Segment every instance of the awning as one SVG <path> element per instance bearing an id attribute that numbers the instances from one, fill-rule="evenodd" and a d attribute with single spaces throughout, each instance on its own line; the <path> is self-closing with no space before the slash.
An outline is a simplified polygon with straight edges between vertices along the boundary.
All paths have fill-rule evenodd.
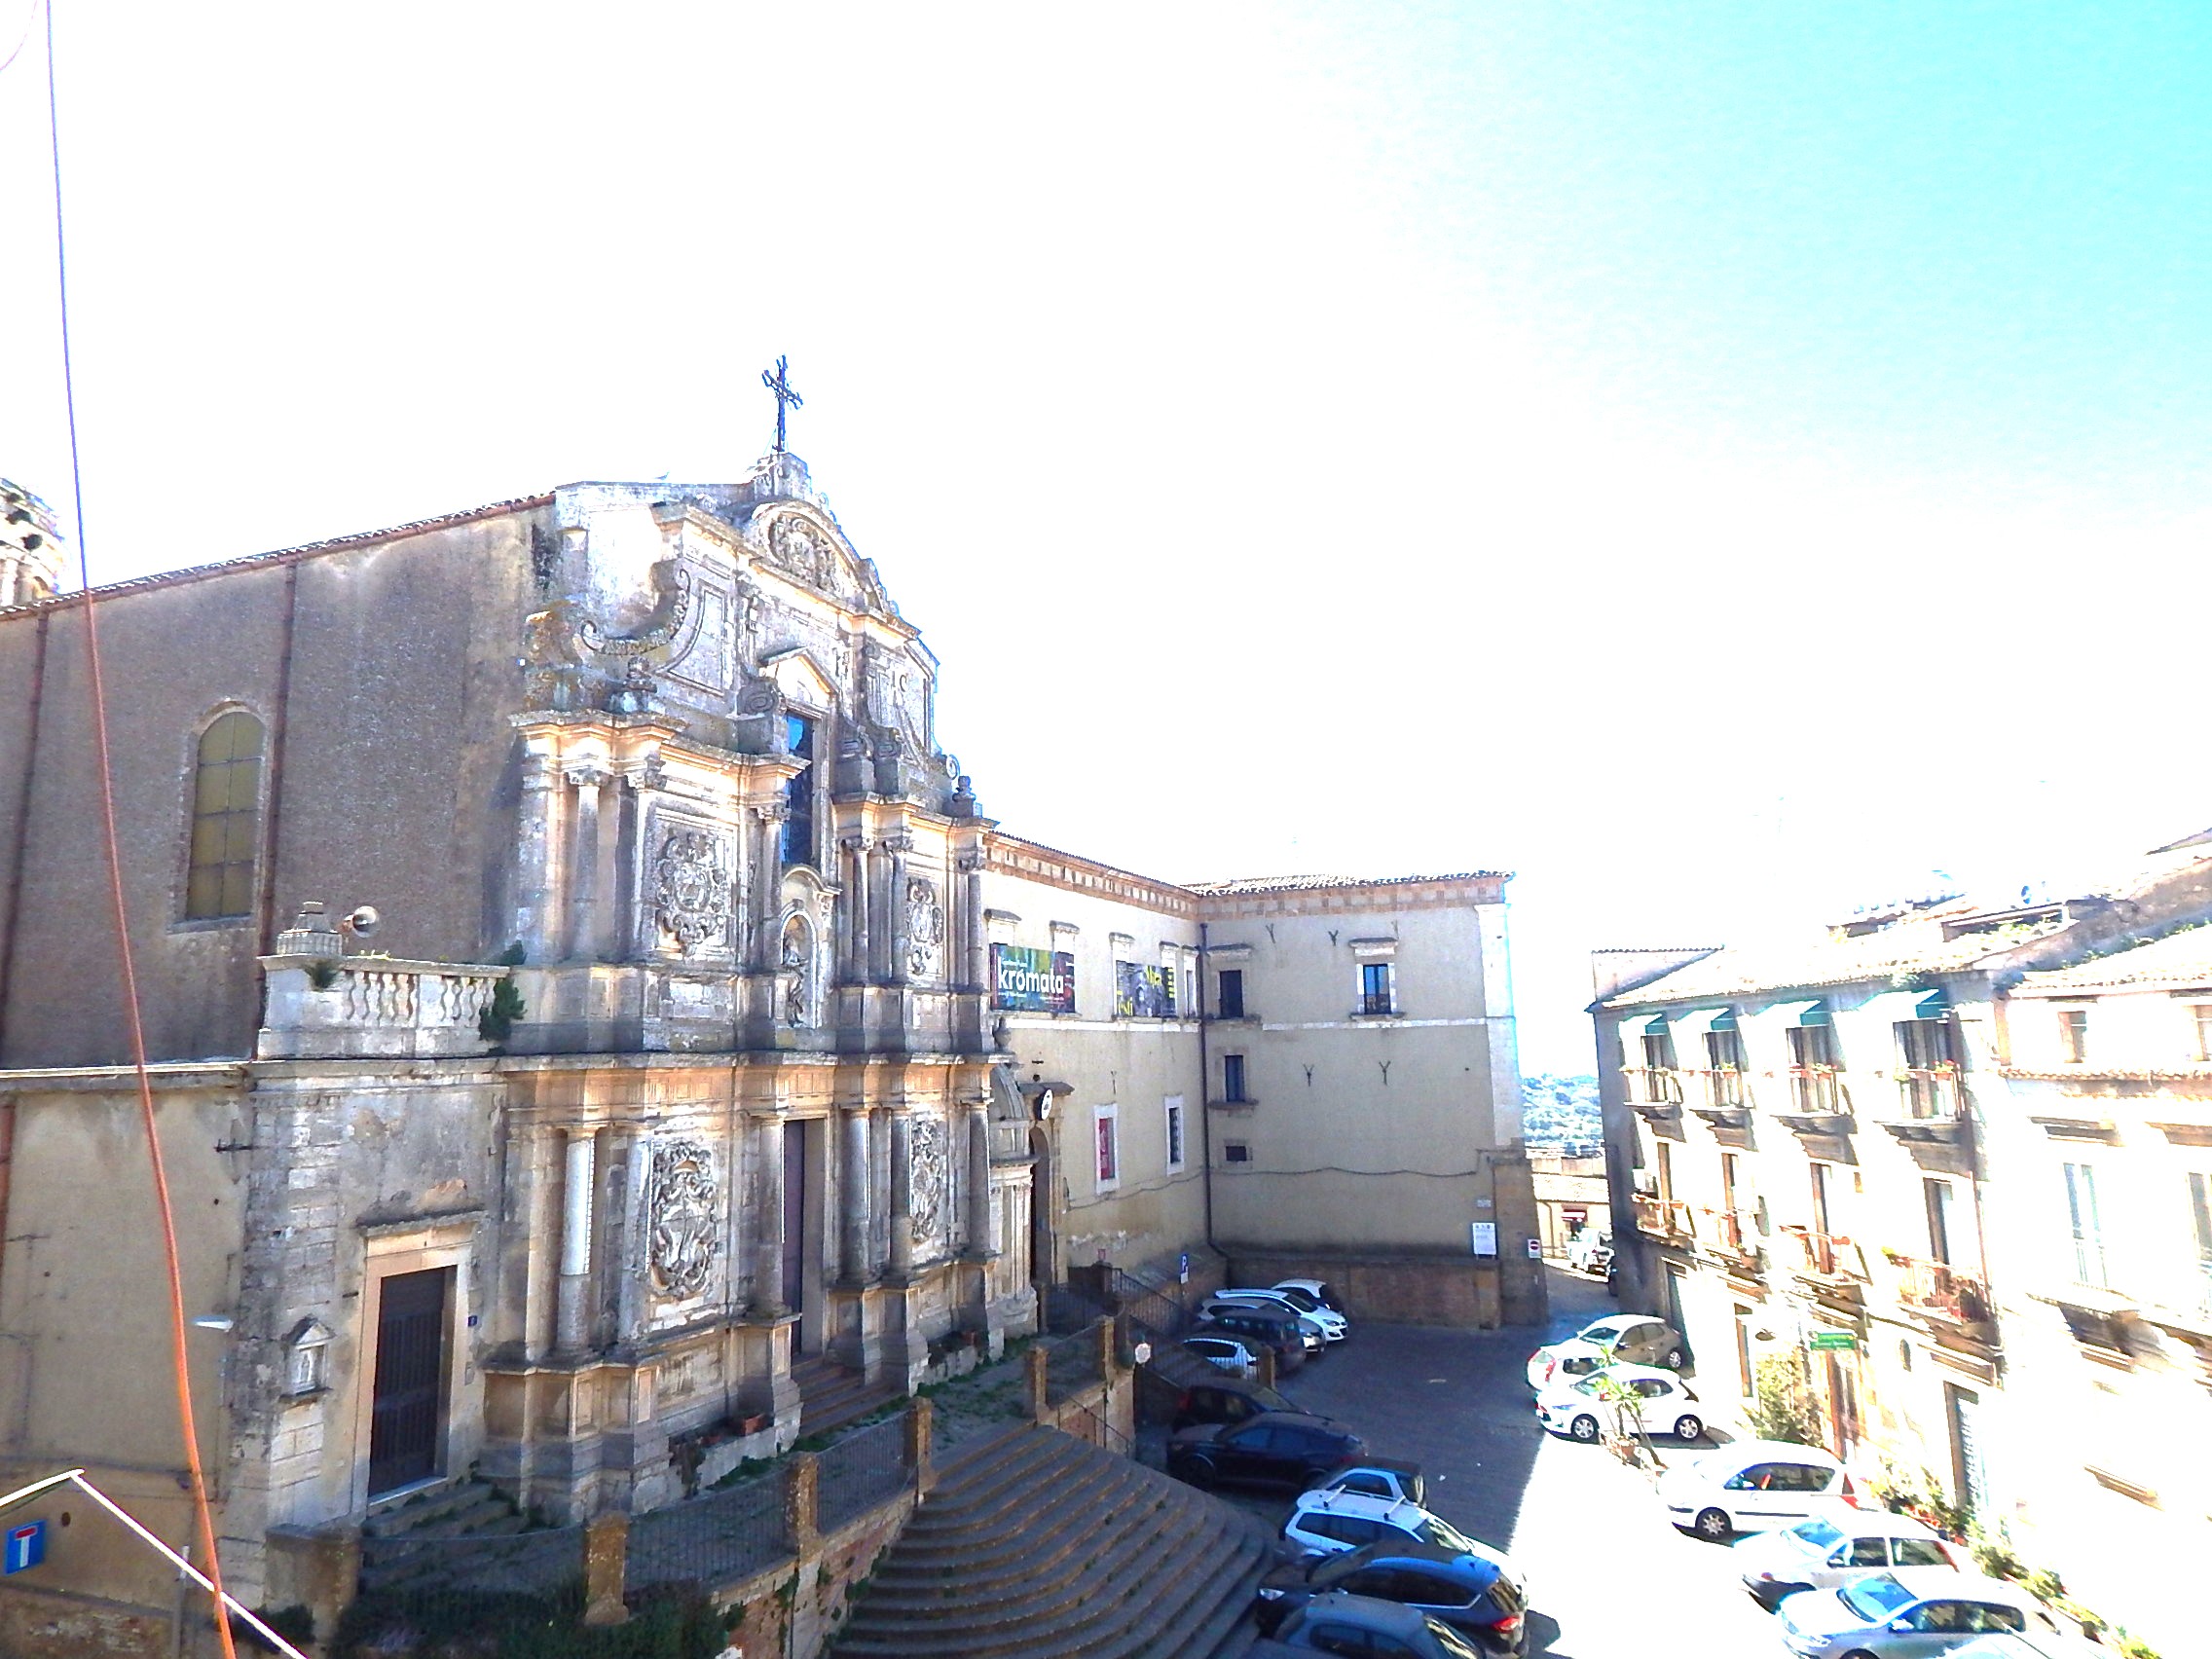
<path id="1" fill-rule="evenodd" d="M 1728 1032 L 1737 1030 L 1736 1012 L 1731 1008 L 1722 1007 L 1697 1010 L 1675 1016 L 1673 1026 L 1677 1033 L 1694 1036 L 1715 1031 Z"/>
<path id="2" fill-rule="evenodd" d="M 1829 1013 L 1825 999 L 1815 999 L 1808 1001 L 1780 1004 L 1770 1011 L 1783 1015 L 1783 1024 L 1793 1026 L 1825 1026 L 1831 1024 Z"/>
<path id="3" fill-rule="evenodd" d="M 1950 1014 L 1950 1004 L 1946 993 L 1939 990 L 1893 991 L 1875 996 L 1861 1009 L 1860 1013 L 1893 1024 L 1913 1021 L 1942 1019 Z"/>
<path id="4" fill-rule="evenodd" d="M 1664 1037 L 1669 1033 L 1669 1016 L 1664 1013 L 1648 1014 L 1634 1014 L 1623 1019 L 1619 1030 L 1623 1038 L 1647 1036 Z"/>

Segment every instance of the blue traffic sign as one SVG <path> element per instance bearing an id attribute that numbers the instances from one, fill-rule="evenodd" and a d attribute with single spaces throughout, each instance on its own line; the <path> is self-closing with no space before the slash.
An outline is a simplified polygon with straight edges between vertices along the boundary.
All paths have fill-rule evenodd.
<path id="1" fill-rule="evenodd" d="M 9 1529 L 6 1534 L 4 1564 L 0 1564 L 0 1570 L 10 1575 L 39 1566 L 44 1562 L 46 1547 L 46 1522 L 41 1520 Z"/>

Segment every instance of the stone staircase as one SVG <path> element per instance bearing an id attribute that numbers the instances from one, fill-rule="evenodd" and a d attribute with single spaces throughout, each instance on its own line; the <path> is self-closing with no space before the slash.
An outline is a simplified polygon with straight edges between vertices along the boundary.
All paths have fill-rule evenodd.
<path id="1" fill-rule="evenodd" d="M 527 1530 L 531 1523 L 505 1495 L 485 1481 L 451 1478 L 374 1506 L 362 1527 L 362 1563 L 360 1585 L 363 1592 L 404 1586 L 433 1575 L 440 1545 L 515 1535 Z"/>
<path id="2" fill-rule="evenodd" d="M 1236 1659 L 1254 1640 L 1247 1613 L 1258 1580 L 1272 1558 L 1272 1538 L 1254 1519 L 1161 1473 L 1049 1427 L 1023 1425 L 985 1440 L 940 1471 L 934 1489 L 876 1568 L 831 1651 L 835 1659 L 922 1659 L 997 1655 L 1012 1659 Z"/>
<path id="3" fill-rule="evenodd" d="M 793 1363 L 790 1375 L 800 1395 L 801 1407 L 798 1434 L 801 1439 L 834 1430 L 906 1396 L 902 1385 L 891 1382 L 869 1383 L 862 1374 L 820 1355 Z"/>

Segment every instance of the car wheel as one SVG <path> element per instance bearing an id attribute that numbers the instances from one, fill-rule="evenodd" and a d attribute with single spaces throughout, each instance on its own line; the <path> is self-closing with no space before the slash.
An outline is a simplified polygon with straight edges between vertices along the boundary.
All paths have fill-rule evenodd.
<path id="1" fill-rule="evenodd" d="M 1586 1444 L 1594 1442 L 1599 1438 L 1599 1424 L 1596 1419 L 1588 1415 L 1581 1415 L 1572 1419 L 1569 1431 L 1574 1440 Z"/>
<path id="2" fill-rule="evenodd" d="M 1694 1415 L 1685 1415 L 1676 1420 L 1675 1433 L 1679 1440 L 1690 1441 L 1701 1438 L 1704 1426 L 1700 1419 Z"/>
<path id="3" fill-rule="evenodd" d="M 1202 1488 L 1210 1488 L 1214 1483 L 1214 1471 L 1209 1461 L 1193 1457 L 1185 1462 L 1180 1471 L 1180 1478 L 1193 1485 Z"/>
<path id="4" fill-rule="evenodd" d="M 1668 1369 L 1679 1371 L 1685 1363 L 1685 1354 L 1678 1346 L 1670 1349 L 1661 1362 Z"/>
<path id="5" fill-rule="evenodd" d="M 1694 1523 L 1694 1530 L 1700 1538 L 1713 1542 L 1724 1541 L 1734 1530 L 1730 1519 L 1725 1511 L 1715 1507 L 1709 1507 L 1698 1514 Z"/>

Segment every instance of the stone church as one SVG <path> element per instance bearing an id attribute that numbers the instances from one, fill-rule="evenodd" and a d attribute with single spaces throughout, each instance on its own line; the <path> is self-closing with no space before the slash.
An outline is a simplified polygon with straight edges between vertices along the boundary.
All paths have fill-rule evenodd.
<path id="1" fill-rule="evenodd" d="M 1532 1235 L 1504 964 L 1502 874 L 1210 894 L 1130 875 L 1000 832 L 935 729 L 936 660 L 786 449 L 730 484 L 583 484 L 383 532 L 119 583 L 98 598 L 128 929 L 196 1331 L 193 1384 L 233 1591 L 248 1604 L 286 1599 L 289 1543 L 423 1480 L 473 1471 L 551 1519 L 671 1502 L 693 1480 L 793 1442 L 809 1372 L 834 1367 L 904 1392 L 949 1352 L 1035 1329 L 1039 1289 L 1081 1261 L 1203 1257 L 1217 1274 L 1211 1171 L 1251 1172 L 1255 1231 L 1297 1217 L 1286 1113 L 1307 1112 L 1341 1148 L 1297 1157 L 1344 1166 L 1342 1115 L 1301 1049 L 1306 1095 L 1257 1126 L 1244 1059 L 1206 1049 L 1206 997 L 1231 997 L 1264 1078 L 1263 1029 L 1241 989 L 1311 910 L 1315 1008 L 1343 1016 L 1286 1025 L 1300 1043 L 1432 1044 L 1436 1095 L 1421 1095 L 1422 1050 L 1400 1048 L 1387 1164 L 1447 1157 L 1454 1173 L 1401 1205 L 1329 1176 L 1344 1230 L 1430 1206 L 1437 1253 L 1487 1323 L 1541 1309 L 1541 1275 L 1512 1258 Z M 56 595 L 54 528 L 16 492 L 0 548 L 0 1462 L 26 1479 L 80 1461 L 165 1536 L 189 1535 L 166 1384 L 163 1293 L 102 845 L 82 600 Z M 129 1609 L 174 1603 L 145 1556 L 86 1544 L 72 1560 L 71 1595 Z M 1469 1219 L 1505 1235 L 1504 1262 L 1465 1260 Z M 1209 915 L 1258 936 L 1203 965 Z"/>

